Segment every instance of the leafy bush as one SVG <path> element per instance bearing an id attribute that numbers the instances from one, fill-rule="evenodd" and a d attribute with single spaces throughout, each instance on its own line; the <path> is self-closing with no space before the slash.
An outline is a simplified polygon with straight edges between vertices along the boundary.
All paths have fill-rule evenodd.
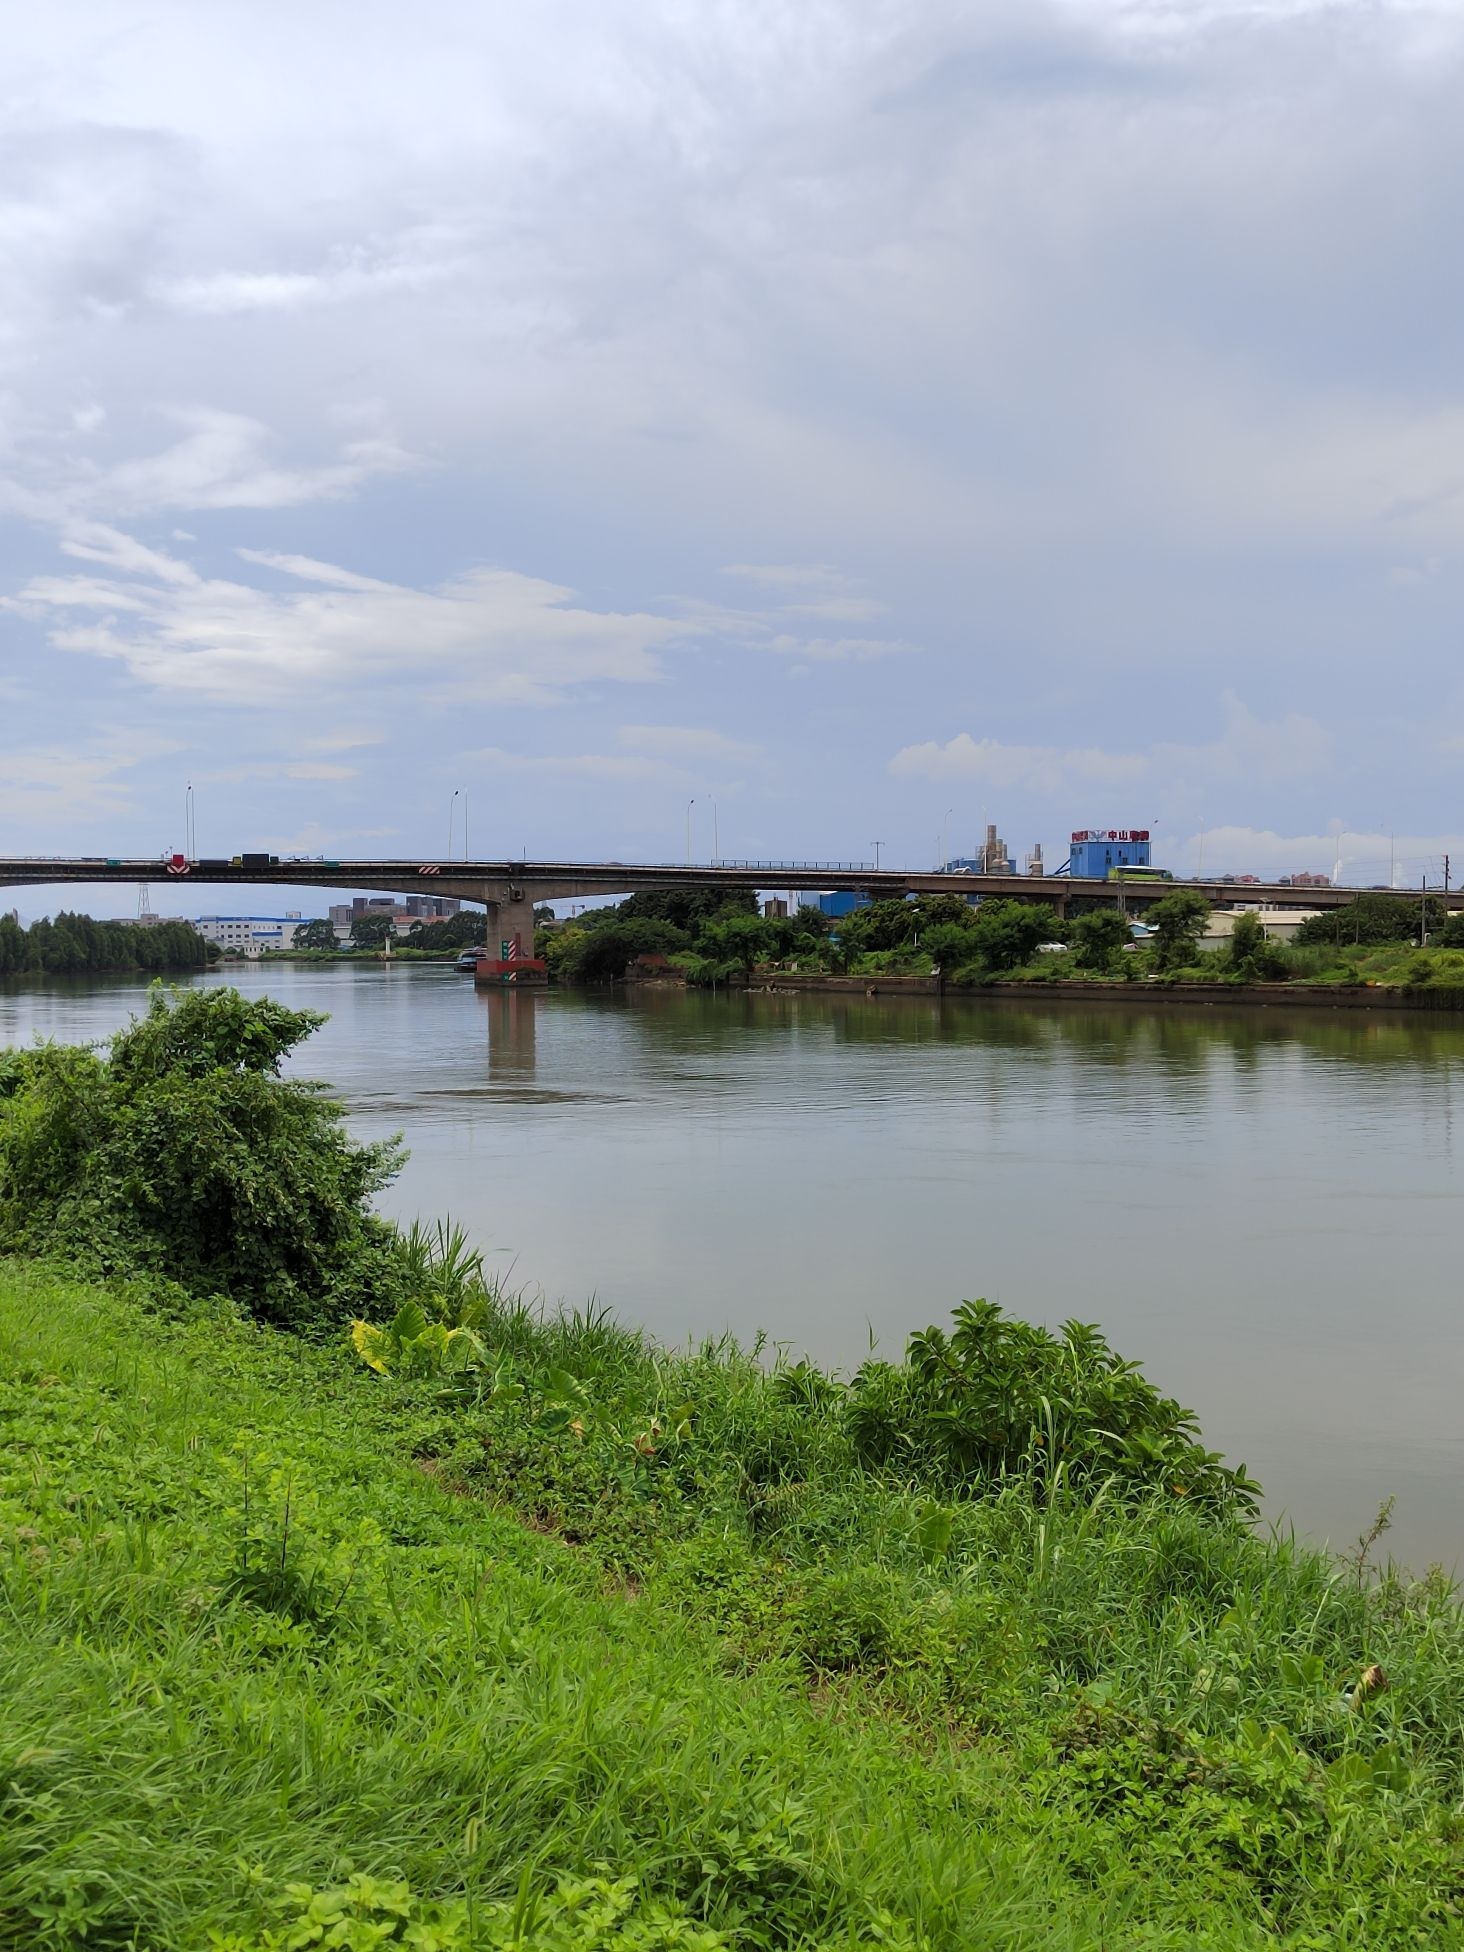
<path id="1" fill-rule="evenodd" d="M 1050 1495 L 1062 1483 L 1092 1491 L 1109 1479 L 1133 1488 L 1158 1488 L 1225 1510 L 1253 1511 L 1258 1490 L 1241 1467 L 1233 1471 L 1199 1444 L 1195 1417 L 1144 1379 L 1137 1364 L 1118 1358 L 1096 1328 L 1070 1320 L 1058 1335 L 1006 1317 L 995 1304 L 981 1300 L 960 1305 L 949 1335 L 935 1326 L 911 1338 L 905 1364 L 869 1363 L 855 1377 L 848 1414 L 856 1450 L 863 1461 L 958 1489 L 977 1489 L 1011 1475 L 1032 1475 Z"/>
<path id="2" fill-rule="evenodd" d="M 1267 937 L 1263 923 L 1255 913 L 1246 910 L 1235 917 L 1229 942 L 1226 948 L 1226 959 L 1231 972 L 1242 981 L 1268 981 L 1284 979 L 1291 971 L 1285 951 Z"/>
<path id="3" fill-rule="evenodd" d="M 6 1056 L 0 1069 L 0 1243 L 32 1253 L 66 1254 L 75 1265 L 100 1271 L 155 1272 L 199 1294 L 223 1294 L 260 1316 L 291 1323 L 342 1312 L 366 1293 L 390 1289 L 397 1274 L 393 1231 L 370 1214 L 369 1201 L 402 1163 L 399 1143 L 358 1144 L 345 1133 L 341 1108 L 312 1083 L 280 1078 L 281 1061 L 324 1020 L 316 1013 L 291 1011 L 267 999 L 252 1002 L 233 990 L 167 992 L 155 987 L 146 1014 L 115 1039 L 108 1061 L 89 1051 L 47 1046 Z"/>

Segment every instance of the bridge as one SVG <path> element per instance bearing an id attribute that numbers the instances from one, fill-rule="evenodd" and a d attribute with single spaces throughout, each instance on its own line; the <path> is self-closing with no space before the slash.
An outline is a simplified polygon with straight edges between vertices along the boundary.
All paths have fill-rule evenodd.
<path id="1" fill-rule="evenodd" d="M 1181 885 L 1217 904 L 1252 903 L 1328 910 L 1348 906 L 1362 890 L 1346 887 L 1194 880 L 1114 883 L 1094 878 L 916 871 L 848 862 L 726 861 L 705 865 L 446 860 L 335 860 L 247 854 L 228 860 L 169 856 L 146 859 L 22 857 L 0 858 L 0 886 L 31 887 L 152 882 L 226 888 L 261 885 L 414 895 L 437 894 L 486 907 L 489 942 L 515 936 L 532 943 L 534 906 L 557 900 L 582 900 L 668 890 L 727 890 L 850 891 L 877 900 L 902 899 L 911 894 L 1013 898 L 1050 905 L 1062 916 L 1075 907 L 1120 901 L 1135 914 Z M 1429 890 L 1429 896 L 1454 911 L 1464 907 L 1464 893 Z"/>

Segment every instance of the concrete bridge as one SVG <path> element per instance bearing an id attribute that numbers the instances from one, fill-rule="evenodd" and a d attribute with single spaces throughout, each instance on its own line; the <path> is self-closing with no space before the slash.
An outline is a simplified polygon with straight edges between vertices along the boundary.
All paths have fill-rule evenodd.
<path id="1" fill-rule="evenodd" d="M 486 907 L 489 943 L 517 934 L 526 945 L 533 941 L 533 908 L 544 901 L 589 899 L 656 890 L 726 890 L 851 891 L 879 900 L 918 894 L 1014 898 L 1051 905 L 1062 916 L 1076 906 L 1120 901 L 1135 914 L 1181 885 L 1217 904 L 1240 902 L 1324 909 L 1346 907 L 1361 891 L 1353 888 L 1208 881 L 1114 883 L 1077 877 L 924 872 L 844 862 L 738 861 L 704 865 L 500 861 L 303 859 L 251 854 L 231 860 L 166 857 L 146 859 L 23 857 L 0 858 L 0 887 L 174 882 L 221 888 L 261 885 L 401 894 L 440 894 Z M 1428 892 L 1454 911 L 1464 906 L 1464 893 Z"/>

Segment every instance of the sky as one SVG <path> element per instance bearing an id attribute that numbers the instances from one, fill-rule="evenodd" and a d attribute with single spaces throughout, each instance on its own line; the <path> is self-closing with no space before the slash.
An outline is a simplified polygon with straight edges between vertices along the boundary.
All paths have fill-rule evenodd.
<path id="1" fill-rule="evenodd" d="M 985 822 L 1056 864 L 1074 827 L 1150 826 L 1158 859 L 1182 872 L 1333 870 L 1362 883 L 1464 874 L 1464 671 L 1456 648 L 1464 572 L 1464 256 L 1460 234 L 1464 8 L 1381 0 L 537 0 L 537 5 L 74 1 L 10 18 L 0 64 L 0 853 L 149 856 L 181 846 L 191 781 L 199 852 L 446 857 L 500 858 L 872 860 L 919 867 L 975 849 Z M 157 908 L 185 913 L 198 895 L 159 887 Z"/>

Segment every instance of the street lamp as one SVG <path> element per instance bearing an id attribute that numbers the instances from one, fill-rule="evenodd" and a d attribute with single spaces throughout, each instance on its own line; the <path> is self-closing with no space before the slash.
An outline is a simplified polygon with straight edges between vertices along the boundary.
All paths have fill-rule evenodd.
<path id="1" fill-rule="evenodd" d="M 710 802 L 713 815 L 713 865 L 720 863 L 720 854 L 717 801 L 713 798 Z"/>
<path id="2" fill-rule="evenodd" d="M 694 797 L 687 802 L 686 823 L 686 864 L 690 866 L 692 858 L 692 810 L 695 804 Z"/>
<path id="3" fill-rule="evenodd" d="M 954 810 L 953 808 L 947 810 L 942 824 L 940 850 L 940 859 L 937 865 L 943 871 L 948 859 L 947 848 L 948 826 Z"/>
<path id="4" fill-rule="evenodd" d="M 454 789 L 450 797 L 449 810 L 449 828 L 447 852 L 447 858 L 450 862 L 453 858 L 456 803 L 459 797 L 459 789 Z"/>
<path id="5" fill-rule="evenodd" d="M 878 872 L 880 867 L 880 852 L 883 842 L 879 840 L 875 840 L 870 843 L 874 847 L 875 853 L 875 871 Z"/>

